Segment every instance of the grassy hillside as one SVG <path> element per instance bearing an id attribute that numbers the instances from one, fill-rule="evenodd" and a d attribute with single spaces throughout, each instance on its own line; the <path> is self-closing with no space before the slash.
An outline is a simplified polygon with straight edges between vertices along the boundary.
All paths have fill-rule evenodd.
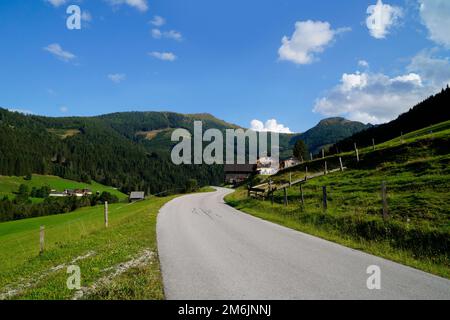
<path id="1" fill-rule="evenodd" d="M 288 182 L 290 173 L 294 180 L 304 178 L 306 165 L 310 174 L 324 171 L 324 161 L 327 161 L 328 169 L 334 169 L 339 167 L 338 157 L 341 156 L 348 170 L 312 179 L 303 185 L 305 204 L 301 205 L 300 189 L 298 185 L 289 189 L 288 194 L 289 206 L 284 206 L 284 195 L 282 191 L 276 192 L 274 196 L 275 203 L 247 198 L 245 190 L 240 190 L 228 197 L 227 201 L 238 208 L 262 218 L 269 220 L 334 241 L 450 278 L 450 165 L 450 121 L 420 130 L 376 146 L 375 150 L 370 147 L 360 150 L 361 161 L 357 163 L 354 151 L 313 161 L 271 177 L 276 185 Z M 381 187 L 383 180 L 387 186 L 389 217 L 385 222 L 382 216 Z M 322 186 L 327 186 L 328 196 L 328 210 L 323 210 Z"/>
<path id="2" fill-rule="evenodd" d="M 193 118 L 173 113 L 130 113 L 114 114 L 98 117 L 79 117 L 55 118 L 21 114 L 0 108 L 0 174 L 7 176 L 22 176 L 32 173 L 57 176 L 72 180 L 86 182 L 93 180 L 105 185 L 117 186 L 124 194 L 138 189 L 154 194 L 165 191 L 187 187 L 191 179 L 196 179 L 199 185 L 217 185 L 223 181 L 223 169 L 218 166 L 175 166 L 166 152 L 159 151 L 165 147 L 156 148 L 146 142 L 157 142 L 159 139 L 146 140 L 145 136 L 135 135 L 139 132 L 164 129 L 173 126 L 183 127 L 193 123 Z M 207 120 L 205 115 L 199 115 L 210 126 L 223 126 L 222 121 L 212 119 Z M 166 144 L 165 150 L 170 150 L 172 144 Z"/>
<path id="3" fill-rule="evenodd" d="M 450 89 L 447 85 L 447 88 L 423 101 L 412 108 L 407 112 L 401 115 L 396 119 L 388 123 L 373 127 L 355 134 L 335 144 L 331 149 L 336 150 L 347 151 L 352 149 L 355 142 L 359 147 L 372 145 L 372 139 L 379 143 L 391 140 L 401 135 L 401 133 L 405 134 L 439 123 L 450 120 Z"/>
<path id="4" fill-rule="evenodd" d="M 43 186 L 48 186 L 52 189 L 62 192 L 66 189 L 89 189 L 94 193 L 98 191 L 101 193 L 105 191 L 117 196 L 120 200 L 124 200 L 128 196 L 114 188 L 102 185 L 93 181 L 90 184 L 73 181 L 54 176 L 42 175 L 33 175 L 31 180 L 26 180 L 22 177 L 6 176 L 0 176 L 0 197 L 7 196 L 11 198 L 14 197 L 14 192 L 16 192 L 21 184 L 27 185 L 30 191 L 34 187 L 39 188 Z"/>
<path id="5" fill-rule="evenodd" d="M 84 289 L 84 298 L 97 299 L 164 299 L 157 252 L 156 237 L 156 219 L 159 208 L 173 197 L 167 198 L 156 198 L 136 203 L 110 205 L 109 228 L 104 227 L 102 206 L 84 208 L 67 214 L 0 223 L 0 299 L 72 299 L 76 293 L 66 288 L 67 265 L 78 265 L 81 270 L 81 285 Z M 39 227 L 45 225 L 46 249 L 43 255 L 39 255 Z"/>

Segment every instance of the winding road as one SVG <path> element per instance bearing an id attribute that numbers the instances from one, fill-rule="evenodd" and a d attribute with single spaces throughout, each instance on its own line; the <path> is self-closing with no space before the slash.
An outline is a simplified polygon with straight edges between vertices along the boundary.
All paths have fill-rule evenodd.
<path id="1" fill-rule="evenodd" d="M 177 198 L 165 205 L 160 212 L 157 225 L 158 245 L 166 298 L 172 300 L 238 300 L 323 299 L 450 299 L 450 281 L 383 259 L 258 219 L 228 206 L 223 201 L 224 196 L 233 191 L 228 189 L 218 188 L 216 192 L 190 195 Z M 381 269 L 381 290 L 369 290 L 367 286 L 367 268 L 374 265 Z"/>

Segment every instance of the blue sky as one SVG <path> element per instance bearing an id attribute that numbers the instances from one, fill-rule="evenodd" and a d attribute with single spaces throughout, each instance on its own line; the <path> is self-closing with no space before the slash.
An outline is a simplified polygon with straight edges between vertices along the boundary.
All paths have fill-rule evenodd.
<path id="1" fill-rule="evenodd" d="M 355 0 L 339 1 L 319 0 L 311 1 L 289 0 L 147 0 L 18 0 L 0 1 L 0 87 L 0 107 L 51 116 L 94 115 L 120 111 L 172 111 L 186 113 L 208 112 L 227 121 L 260 129 L 301 132 L 313 126 L 321 119 L 331 116 L 344 116 L 353 120 L 376 123 L 388 121 L 450 82 L 450 1 L 446 0 Z M 68 30 L 66 8 L 74 3 L 83 11 L 82 30 Z"/>

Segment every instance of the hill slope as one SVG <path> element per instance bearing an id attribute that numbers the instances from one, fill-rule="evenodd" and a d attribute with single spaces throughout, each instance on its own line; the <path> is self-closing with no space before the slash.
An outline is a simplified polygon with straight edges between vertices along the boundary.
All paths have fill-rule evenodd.
<path id="1" fill-rule="evenodd" d="M 377 143 L 384 142 L 395 138 L 403 133 L 404 134 L 435 124 L 445 121 L 450 120 L 450 88 L 448 87 L 439 93 L 430 97 L 417 105 L 391 122 L 374 127 L 365 130 L 339 142 L 332 147 L 333 150 L 352 150 L 355 142 L 361 147 L 372 145 L 372 138 Z"/>
<path id="2" fill-rule="evenodd" d="M 82 183 L 65 179 L 55 176 L 51 176 L 33 175 L 31 180 L 26 180 L 22 177 L 8 176 L 0 176 L 0 197 L 7 196 L 13 199 L 14 193 L 18 190 L 20 185 L 25 184 L 30 191 L 33 187 L 38 188 L 47 186 L 60 192 L 64 191 L 66 189 L 89 189 L 93 192 L 108 192 L 113 195 L 117 196 L 119 200 L 124 200 L 128 196 L 111 187 L 105 186 L 94 181 L 90 183 Z"/>
<path id="3" fill-rule="evenodd" d="M 155 114 L 150 115 L 152 119 L 147 121 L 144 113 L 135 114 L 131 113 L 124 116 L 111 115 L 103 117 L 87 117 L 53 118 L 34 116 L 29 116 L 0 109 L 0 175 L 21 176 L 31 173 L 55 175 L 72 180 L 88 182 L 92 179 L 106 185 L 116 186 L 125 193 L 134 190 L 143 190 L 150 194 L 175 189 L 182 190 L 188 183 L 190 179 L 196 179 L 200 185 L 218 184 L 223 181 L 221 168 L 217 166 L 174 166 L 168 155 L 142 142 L 142 138 L 135 136 L 134 130 L 149 130 L 167 128 L 167 119 L 173 117 L 179 119 L 172 124 L 181 126 L 181 122 L 193 122 L 192 118 L 174 114 L 162 114 L 154 120 Z M 131 116 L 145 119 L 131 128 L 131 123 L 138 120 L 129 120 Z"/>
<path id="4" fill-rule="evenodd" d="M 293 137 L 290 142 L 291 146 L 295 145 L 295 142 L 300 139 L 303 140 L 313 154 L 319 153 L 323 148 L 326 149 L 333 144 L 341 140 L 351 136 L 356 133 L 369 128 L 373 126 L 367 125 L 360 122 L 352 121 L 343 118 L 337 117 L 335 118 L 330 118 L 322 120 L 314 127 L 304 133 Z"/>

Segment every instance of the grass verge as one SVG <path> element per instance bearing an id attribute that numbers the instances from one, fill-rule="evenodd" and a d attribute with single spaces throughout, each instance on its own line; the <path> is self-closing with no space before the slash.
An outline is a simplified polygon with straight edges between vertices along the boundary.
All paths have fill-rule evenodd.
<path id="1" fill-rule="evenodd" d="M 109 227 L 105 228 L 103 220 L 103 206 L 84 208 L 68 214 L 42 217 L 4 223 L 0 223 L 0 299 L 71 299 L 75 298 L 88 299 L 164 299 L 163 288 L 156 243 L 156 220 L 159 209 L 176 196 L 163 198 L 155 198 L 131 204 L 122 203 L 110 205 Z M 66 285 L 68 277 L 67 268 L 70 264 L 80 266 L 82 295 L 76 290 L 69 290 Z M 45 252 L 39 255 L 39 229 L 41 225 L 45 225 Z"/>
<path id="2" fill-rule="evenodd" d="M 309 209 L 302 209 L 300 205 L 291 203 L 288 207 L 276 202 L 272 205 L 270 201 L 262 201 L 250 198 L 247 198 L 247 190 L 239 189 L 232 194 L 228 195 L 225 199 L 226 203 L 238 209 L 254 216 L 289 228 L 325 239 L 348 247 L 375 255 L 440 276 L 450 279 L 450 266 L 448 258 L 448 254 L 424 255 L 418 254 L 412 250 L 402 249 L 395 245 L 395 242 L 388 238 L 384 239 L 380 238 L 370 239 L 358 235 L 353 232 L 348 232 L 349 228 L 342 228 L 338 221 L 339 215 L 334 212 L 324 213 L 319 206 L 310 206 Z"/>

